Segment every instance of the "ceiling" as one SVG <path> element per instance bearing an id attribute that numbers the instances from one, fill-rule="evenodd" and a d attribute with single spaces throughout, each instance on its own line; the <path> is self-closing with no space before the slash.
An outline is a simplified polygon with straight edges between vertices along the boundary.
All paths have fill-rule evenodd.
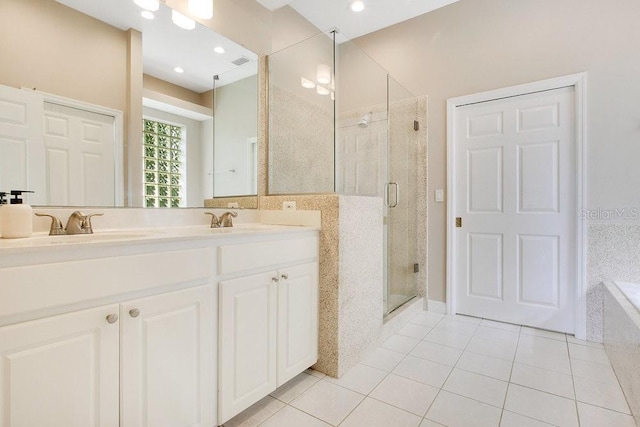
<path id="1" fill-rule="evenodd" d="M 353 39 L 440 8 L 460 0 L 363 0 L 365 7 L 364 11 L 357 13 L 348 8 L 352 0 L 257 0 L 260 4 L 273 11 L 288 4 L 319 29 L 323 31 L 337 29 L 347 39 Z"/>
<path id="2" fill-rule="evenodd" d="M 140 14 L 141 9 L 130 0 L 56 0 L 56 1 L 122 30 L 133 28 L 143 33 L 143 67 L 144 73 L 200 93 L 211 90 L 213 86 L 213 75 L 220 75 L 220 80 L 215 83 L 219 86 L 256 74 L 257 70 L 256 54 L 200 24 L 196 24 L 196 28 L 192 30 L 181 29 L 172 23 L 170 8 L 162 3 L 153 20 L 143 19 Z M 231 62 L 243 56 L 253 61 L 239 68 Z M 221 54 L 214 53 L 213 49 L 218 46 L 225 48 L 225 53 Z M 174 71 L 175 66 L 184 68 L 184 73 L 179 74 Z"/>

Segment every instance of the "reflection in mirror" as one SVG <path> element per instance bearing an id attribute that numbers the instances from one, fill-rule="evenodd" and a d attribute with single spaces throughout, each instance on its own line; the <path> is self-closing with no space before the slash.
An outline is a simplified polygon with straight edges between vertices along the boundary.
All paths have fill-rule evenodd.
<path id="1" fill-rule="evenodd" d="M 7 59 L 0 68 L 0 96 L 2 100 L 0 151 L 0 189 L 27 188 L 37 191 L 28 201 L 35 205 L 160 206 L 203 206 L 203 200 L 213 195 L 213 136 L 212 101 L 213 75 L 226 73 L 237 67 L 235 60 L 256 60 L 255 54 L 197 23 L 191 31 L 173 25 L 171 8 L 161 3 L 152 20 L 144 19 L 138 6 L 131 0 L 1 0 L 0 11 L 4 22 L 0 29 L 0 57 Z M 142 134 L 131 134 L 132 125 L 123 126 L 129 117 L 142 117 L 147 125 L 144 140 Z M 175 143 L 179 132 L 181 151 L 173 150 Z M 178 182 L 169 173 L 176 171 L 182 180 Z M 157 144 L 143 146 L 143 140 Z M 144 111 L 139 101 L 144 98 Z"/>
<path id="2" fill-rule="evenodd" d="M 334 192 L 334 113 L 335 107 L 334 52 L 334 33 L 321 34 L 275 53 L 269 56 L 269 163 L 268 190 L 269 194 L 322 193 Z"/>
<path id="3" fill-rule="evenodd" d="M 257 95 L 258 90 L 257 61 L 252 61 L 235 69 L 219 75 L 214 78 L 214 150 L 213 193 L 214 197 L 221 197 L 251 195 L 257 195 L 258 148 L 257 135 L 257 122 L 258 118 Z"/>

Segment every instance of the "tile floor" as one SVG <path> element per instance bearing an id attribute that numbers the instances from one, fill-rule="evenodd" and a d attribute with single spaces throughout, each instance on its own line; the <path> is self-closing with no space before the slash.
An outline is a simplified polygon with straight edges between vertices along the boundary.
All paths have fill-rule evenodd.
<path id="1" fill-rule="evenodd" d="M 428 312 L 418 314 L 404 327 L 338 380 L 311 370 L 301 374 L 264 399 L 226 423 L 224 427 L 321 427 L 334 426 L 347 427 L 516 426 L 559 426 L 636 427 L 624 396 L 602 345 L 578 340 L 567 335 L 463 316 L 445 316 Z"/>

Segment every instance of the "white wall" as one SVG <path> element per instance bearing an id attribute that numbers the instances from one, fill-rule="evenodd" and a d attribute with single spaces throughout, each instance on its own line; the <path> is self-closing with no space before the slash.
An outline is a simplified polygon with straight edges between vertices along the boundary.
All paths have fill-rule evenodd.
<path id="1" fill-rule="evenodd" d="M 257 137 L 257 122 L 258 118 L 257 103 L 257 74 L 216 89 L 214 97 L 214 139 L 215 143 L 214 154 L 213 195 L 217 197 L 252 194 L 252 188 L 249 171 L 249 139 Z"/>
<path id="2" fill-rule="evenodd" d="M 640 207 L 640 168 L 637 164 L 640 157 L 640 85 L 636 82 L 640 76 L 640 3 L 636 0 L 462 0 L 449 6 L 357 39 L 356 43 L 416 95 L 429 95 L 429 120 L 428 127 L 429 149 L 428 175 L 431 202 L 434 189 L 446 188 L 446 102 L 448 98 L 585 71 L 588 75 L 588 208 Z M 446 212 L 444 203 L 429 203 L 429 299 L 445 300 L 445 238 Z"/>

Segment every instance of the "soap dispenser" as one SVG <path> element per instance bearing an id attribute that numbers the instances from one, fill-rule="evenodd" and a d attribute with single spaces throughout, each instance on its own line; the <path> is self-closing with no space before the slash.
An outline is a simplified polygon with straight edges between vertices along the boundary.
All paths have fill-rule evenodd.
<path id="1" fill-rule="evenodd" d="M 2 208 L 2 205 L 6 204 L 6 197 L 7 193 L 5 192 L 0 192 L 0 208 Z M 0 226 L 0 236 L 2 236 L 2 231 Z"/>
<path id="2" fill-rule="evenodd" d="M 23 193 L 33 193 L 32 191 L 18 190 L 12 190 L 10 193 L 12 197 L 8 205 L 2 205 L 0 208 L 0 228 L 3 238 L 23 238 L 31 236 L 33 228 L 33 211 L 30 205 L 24 204 L 21 197 Z"/>

